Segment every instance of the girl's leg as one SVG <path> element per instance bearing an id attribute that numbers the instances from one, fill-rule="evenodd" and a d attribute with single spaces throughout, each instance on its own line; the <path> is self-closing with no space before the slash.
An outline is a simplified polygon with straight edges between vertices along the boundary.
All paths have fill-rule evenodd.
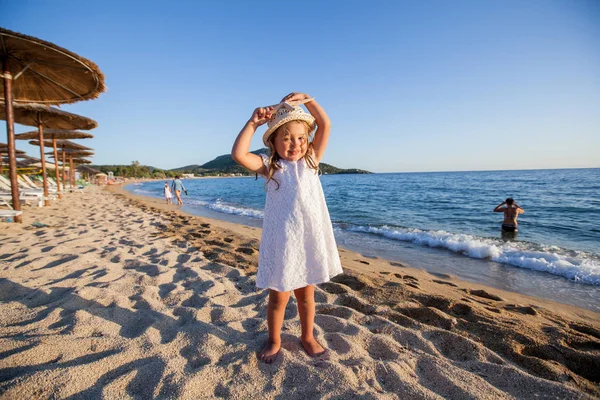
<path id="1" fill-rule="evenodd" d="M 286 306 L 290 296 L 290 292 L 279 292 L 274 290 L 270 290 L 269 295 L 269 301 L 267 311 L 267 316 L 269 335 L 268 343 L 261 351 L 258 356 L 258 358 L 268 364 L 274 361 L 281 347 L 281 338 L 280 334 L 283 323 Z"/>
<path id="2" fill-rule="evenodd" d="M 301 340 L 304 348 L 308 354 L 312 356 L 324 352 L 325 350 L 316 340 L 313 334 L 315 313 L 314 290 L 315 289 L 314 285 L 309 285 L 309 286 L 295 290 L 294 293 L 297 300 L 302 332 Z"/>

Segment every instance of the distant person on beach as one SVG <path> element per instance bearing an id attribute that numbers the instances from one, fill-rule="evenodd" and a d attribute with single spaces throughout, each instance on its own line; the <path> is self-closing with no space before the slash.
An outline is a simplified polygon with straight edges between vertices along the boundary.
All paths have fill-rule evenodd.
<path id="1" fill-rule="evenodd" d="M 281 332 L 286 307 L 292 290 L 296 296 L 301 326 L 301 344 L 305 352 L 311 357 L 323 356 L 328 351 L 315 339 L 313 331 L 315 314 L 314 285 L 326 282 L 342 271 L 331 222 L 319 177 L 318 167 L 328 142 L 330 133 L 330 120 L 321 106 L 308 95 L 300 93 L 290 93 L 277 106 L 257 107 L 240 132 L 232 148 L 232 157 L 240 165 L 263 176 L 267 193 L 259 255 L 259 263 L 256 283 L 259 288 L 269 289 L 267 316 L 269 335 L 266 345 L 258 354 L 258 358 L 268 364 L 275 361 L 281 350 Z M 250 153 L 251 140 L 257 128 L 266 123 L 268 127 L 263 137 L 263 142 L 270 150 L 270 156 Z M 298 104 L 304 104 L 310 113 L 306 113 Z M 310 142 L 311 134 L 315 129 L 314 138 Z"/>
<path id="2" fill-rule="evenodd" d="M 165 182 L 164 190 L 164 194 L 166 201 L 167 204 L 172 204 L 172 195 L 168 182 Z"/>
<path id="3" fill-rule="evenodd" d="M 179 176 L 176 176 L 172 184 L 172 187 L 176 197 L 179 205 L 183 205 L 183 200 L 182 202 L 181 196 L 182 190 L 187 196 L 187 191 L 184 186 Z"/>
<path id="4" fill-rule="evenodd" d="M 510 238 L 511 234 L 514 239 L 518 231 L 518 224 L 517 219 L 519 214 L 524 214 L 524 209 L 517 205 L 512 198 L 508 198 L 496 207 L 493 211 L 496 212 L 504 212 L 504 217 L 501 228 L 503 236 L 503 238 Z"/>

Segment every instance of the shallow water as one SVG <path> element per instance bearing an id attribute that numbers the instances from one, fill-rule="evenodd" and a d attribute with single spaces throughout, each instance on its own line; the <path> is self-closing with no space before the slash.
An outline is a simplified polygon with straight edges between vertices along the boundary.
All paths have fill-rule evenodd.
<path id="1" fill-rule="evenodd" d="M 432 272 L 451 274 L 463 279 L 525 294 L 529 294 L 600 311 L 600 169 L 413 173 L 359 175 L 323 175 L 321 179 L 339 244 L 367 255 L 405 262 Z M 264 179 L 245 178 L 184 180 L 189 195 L 184 198 L 186 212 L 260 226 L 265 195 Z M 493 208 L 507 197 L 512 197 L 527 211 L 519 217 L 519 231 L 516 241 L 503 241 L 500 234 L 501 213 L 492 213 Z M 147 182 L 128 186 L 133 193 L 161 198 L 164 182 Z"/>

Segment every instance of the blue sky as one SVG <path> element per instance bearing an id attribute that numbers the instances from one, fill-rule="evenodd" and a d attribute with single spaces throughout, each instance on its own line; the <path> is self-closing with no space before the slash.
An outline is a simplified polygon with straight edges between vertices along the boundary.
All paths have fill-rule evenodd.
<path id="1" fill-rule="evenodd" d="M 95 164 L 128 164 L 135 160 L 164 169 L 203 163 L 230 151 L 233 140 L 255 107 L 276 103 L 290 91 L 303 91 L 317 98 L 332 120 L 332 137 L 323 161 L 341 167 L 387 172 L 600 167 L 600 2 L 595 0 L 533 1 L 305 1 L 301 2 L 201 1 L 105 1 L 99 2 L 23 0 L 3 3 L 0 26 L 55 43 L 95 62 L 106 76 L 107 91 L 99 99 L 61 107 L 65 110 L 87 116 L 99 121 L 94 139 L 80 143 L 96 149 Z M 17 147 L 35 156 L 39 149 L 19 141 Z M 262 127 L 254 138 L 252 149 L 261 147 Z M 16 132 L 32 130 L 17 124 Z"/>

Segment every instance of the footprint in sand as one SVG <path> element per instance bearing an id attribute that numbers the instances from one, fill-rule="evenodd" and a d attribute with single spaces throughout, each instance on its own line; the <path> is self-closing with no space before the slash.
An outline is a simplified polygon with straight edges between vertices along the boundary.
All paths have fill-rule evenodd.
<path id="1" fill-rule="evenodd" d="M 475 296 L 496 301 L 502 301 L 504 300 L 500 297 L 490 293 L 484 290 L 479 290 L 461 289 L 465 292 L 474 296 Z"/>
<path id="2" fill-rule="evenodd" d="M 456 287 L 458 286 L 450 282 L 439 280 L 433 280 L 434 283 L 443 284 L 441 285 L 446 285 L 454 287 Z"/>
<path id="3" fill-rule="evenodd" d="M 522 306 L 514 304 L 509 304 L 504 307 L 505 310 L 510 311 L 516 312 L 527 315 L 537 315 L 538 313 L 533 307 L 529 306 Z"/>
<path id="4" fill-rule="evenodd" d="M 247 247 L 239 247 L 234 250 L 237 252 L 249 255 L 253 255 L 256 251 L 255 249 Z"/>
<path id="5" fill-rule="evenodd" d="M 359 278 L 349 275 L 345 274 L 341 274 L 332 278 L 331 281 L 347 286 L 354 290 L 359 291 L 365 288 L 366 284 L 362 282 Z"/>

